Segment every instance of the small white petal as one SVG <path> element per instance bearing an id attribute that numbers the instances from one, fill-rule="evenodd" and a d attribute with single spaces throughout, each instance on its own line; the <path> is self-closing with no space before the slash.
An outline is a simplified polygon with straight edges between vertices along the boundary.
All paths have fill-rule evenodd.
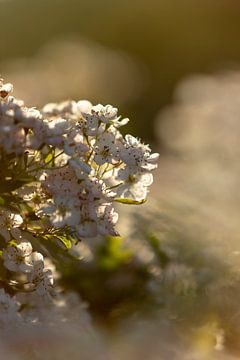
<path id="1" fill-rule="evenodd" d="M 90 113 L 91 109 L 92 109 L 92 105 L 91 102 L 90 102 L 86 100 L 81 100 L 77 102 L 77 109 L 82 113 Z"/>

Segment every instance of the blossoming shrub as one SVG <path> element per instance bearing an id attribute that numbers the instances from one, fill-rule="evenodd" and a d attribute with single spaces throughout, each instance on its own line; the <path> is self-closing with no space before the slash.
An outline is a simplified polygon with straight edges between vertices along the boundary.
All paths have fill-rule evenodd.
<path id="1" fill-rule="evenodd" d="M 64 257 L 69 256 L 67 250 L 80 240 L 101 235 L 118 236 L 115 226 L 119 217 L 113 204 L 117 202 L 128 204 L 140 204 L 144 202 L 153 179 L 151 172 L 157 167 L 158 153 L 151 153 L 150 148 L 131 135 L 123 137 L 119 129 L 130 120 L 119 117 L 117 108 L 107 105 L 93 105 L 88 101 L 68 101 L 57 104 L 48 104 L 41 110 L 26 107 L 23 102 L 10 95 L 13 89 L 12 84 L 4 84 L 1 79 L 0 86 L 0 158 L 1 162 L 0 177 L 0 217 L 1 283 L 6 292 L 35 292 L 40 295 L 49 296 L 53 290 L 53 274 L 46 266 L 46 257 L 64 263 Z"/>

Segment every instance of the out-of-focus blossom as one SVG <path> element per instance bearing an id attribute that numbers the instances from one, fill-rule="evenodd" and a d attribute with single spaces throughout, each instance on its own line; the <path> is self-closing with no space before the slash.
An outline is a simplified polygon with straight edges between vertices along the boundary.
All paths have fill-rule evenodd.
<path id="1" fill-rule="evenodd" d="M 32 267 L 32 266 L 29 261 L 29 256 L 30 256 L 32 252 L 32 248 L 31 243 L 26 241 L 21 242 L 15 246 L 8 246 L 7 249 L 3 251 L 4 266 L 11 271 L 18 272 L 26 272 L 31 271 Z"/>

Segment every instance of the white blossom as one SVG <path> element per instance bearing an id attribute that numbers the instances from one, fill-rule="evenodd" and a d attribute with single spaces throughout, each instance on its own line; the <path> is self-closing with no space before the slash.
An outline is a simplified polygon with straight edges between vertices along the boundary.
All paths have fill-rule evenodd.
<path id="1" fill-rule="evenodd" d="M 10 274 L 20 289 L 31 290 L 40 295 L 45 295 L 52 291 L 53 277 L 51 270 L 46 268 L 43 254 L 35 250 L 35 246 L 41 248 L 41 242 L 57 234 L 67 236 L 73 234 L 79 238 L 88 238 L 107 235 L 118 236 L 117 228 L 118 215 L 113 202 L 123 198 L 138 200 L 145 199 L 153 179 L 151 172 L 156 168 L 159 155 L 151 152 L 150 147 L 131 135 L 123 136 L 118 128 L 127 124 L 129 120 L 118 115 L 118 109 L 110 105 L 93 104 L 86 100 L 74 101 L 70 100 L 59 103 L 51 103 L 44 106 L 42 110 L 25 106 L 24 102 L 10 95 L 13 89 L 12 84 L 5 84 L 0 79 L 0 158 L 4 167 L 0 177 L 3 184 L 3 196 L 0 209 L 0 235 L 5 241 L 1 248 L 4 267 L 15 274 Z M 50 242 L 46 241 L 43 246 L 47 253 Z M 0 290 L 0 306 L 3 295 Z M 8 183 L 5 192 L 4 182 Z M 10 301 L 7 296 L 4 301 Z M 2 206 L 8 206 L 7 210 Z"/>
<path id="2" fill-rule="evenodd" d="M 92 103 L 87 100 L 81 100 L 76 103 L 77 110 L 82 114 L 90 113 L 92 108 Z"/>
<path id="3" fill-rule="evenodd" d="M 58 197 L 56 198 L 55 199 L 55 203 L 53 202 L 44 205 L 38 213 L 40 216 L 43 214 L 48 216 L 52 224 L 57 227 L 72 226 L 74 226 L 74 224 L 77 224 L 80 218 L 80 206 L 78 198 Z"/>
<path id="4" fill-rule="evenodd" d="M 94 115 L 101 121 L 107 124 L 108 123 L 112 120 L 115 120 L 117 117 L 118 109 L 113 107 L 110 105 L 102 106 L 104 105 L 99 104 L 97 105 L 92 107 L 91 111 L 93 115 Z"/>
<path id="5" fill-rule="evenodd" d="M 94 161 L 99 165 L 103 165 L 105 163 L 112 163 L 113 159 L 117 160 L 118 158 L 118 154 L 119 152 L 118 147 L 115 141 L 115 137 L 113 133 L 109 132 L 104 132 L 104 133 L 97 137 L 96 141 L 95 141 L 93 146 L 95 151 Z"/>
<path id="6" fill-rule="evenodd" d="M 23 222 L 23 220 L 20 214 L 15 214 L 10 212 L 10 211 L 2 209 L 0 209 L 0 235 L 7 241 L 9 241 L 11 238 L 11 230 L 15 229 L 13 228 L 18 228 Z"/>
<path id="7" fill-rule="evenodd" d="M 32 251 L 32 247 L 30 242 L 26 241 L 21 242 L 15 246 L 9 246 L 5 249 L 3 250 L 3 254 L 4 266 L 9 270 L 15 272 L 30 272 L 32 268 L 32 263 L 31 265 L 29 256 L 31 255 Z"/>
<path id="8" fill-rule="evenodd" d="M 101 213 L 101 215 L 100 215 L 97 223 L 97 227 L 99 234 L 104 235 L 109 235 L 115 236 L 119 235 L 117 231 L 116 231 L 114 227 L 118 220 L 118 214 L 115 210 L 112 205 L 109 205 L 98 209 L 100 214 Z"/>
<path id="9" fill-rule="evenodd" d="M 12 84 L 8 83 L 3 83 L 1 79 L 0 82 L 0 97 L 4 99 L 13 91 L 13 87 Z"/>
<path id="10" fill-rule="evenodd" d="M 147 195 L 148 191 L 148 187 L 152 184 L 153 180 L 153 177 L 151 173 L 147 172 L 134 172 L 132 168 L 130 167 L 125 167 L 127 168 L 120 169 L 117 174 L 116 178 L 120 183 L 116 190 L 118 195 L 125 198 L 128 198 L 139 201 L 145 199 Z"/>
<path id="11" fill-rule="evenodd" d="M 84 143 L 84 138 L 82 134 L 75 130 L 71 130 L 64 139 L 64 149 L 65 153 L 71 156 L 74 155 L 81 156 L 85 154 L 85 153 L 89 151 L 89 147 L 88 145 Z"/>
<path id="12" fill-rule="evenodd" d="M 37 294 L 41 296 L 46 295 L 50 292 L 53 286 L 53 275 L 51 270 L 44 270 L 40 275 L 36 275 L 36 276 L 32 281 L 35 286 L 35 290 Z"/>

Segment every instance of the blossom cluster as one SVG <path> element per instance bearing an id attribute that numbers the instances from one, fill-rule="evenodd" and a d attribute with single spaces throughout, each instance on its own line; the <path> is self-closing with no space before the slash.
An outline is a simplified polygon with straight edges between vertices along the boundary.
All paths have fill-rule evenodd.
<path id="1" fill-rule="evenodd" d="M 95 237 L 99 235 L 119 235 L 115 227 L 119 216 L 113 204 L 116 202 L 132 204 L 140 204 L 144 202 L 153 179 L 151 172 L 156 168 L 159 155 L 151 152 L 150 147 L 131 135 L 123 136 L 119 129 L 130 121 L 118 115 L 118 109 L 110 105 L 94 105 L 85 100 L 46 104 L 41 111 L 26 107 L 23 102 L 10 95 L 13 89 L 12 84 L 5 84 L 1 80 L 0 85 L 0 158 L 4 165 L 0 173 L 0 235 L 2 239 L 2 256 L 3 266 L 11 272 L 24 274 L 30 288 L 41 294 L 48 292 L 52 285 L 52 272 L 45 268 L 43 254 L 33 250 L 33 245 L 28 235 L 35 239 L 61 239 L 65 245 L 68 237 L 76 239 Z"/>
<path id="2" fill-rule="evenodd" d="M 16 273 L 25 274 L 29 284 L 40 296 L 48 292 L 53 284 L 53 278 L 51 270 L 45 269 L 44 262 L 44 258 L 42 254 L 33 250 L 31 242 L 24 238 L 20 227 L 23 222 L 21 215 L 12 213 L 10 211 L 0 209 L 0 233 L 8 245 L 2 250 L 2 258 L 4 267 L 9 270 Z M 10 240 L 14 238 L 14 242 Z"/>

